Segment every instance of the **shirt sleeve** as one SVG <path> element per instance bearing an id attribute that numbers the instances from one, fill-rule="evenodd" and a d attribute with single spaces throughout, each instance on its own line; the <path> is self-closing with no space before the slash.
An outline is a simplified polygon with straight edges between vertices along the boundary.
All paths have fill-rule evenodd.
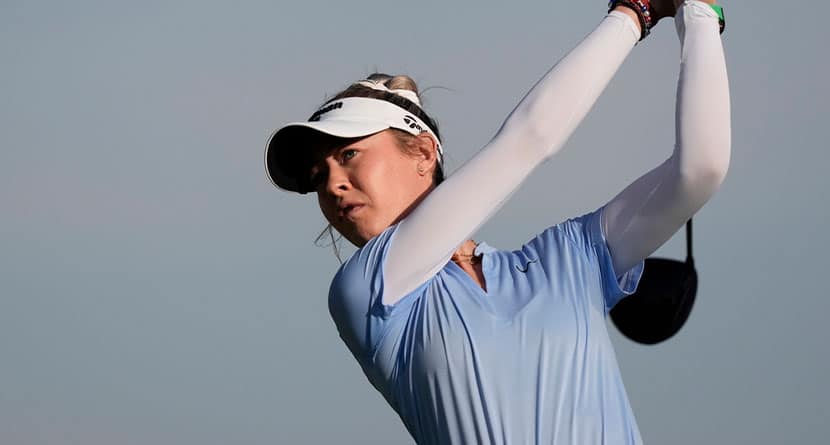
<path id="1" fill-rule="evenodd" d="M 645 261 L 641 260 L 628 270 L 622 271 L 615 270 L 601 221 L 605 206 L 600 209 L 582 216 L 568 220 L 560 225 L 561 229 L 568 238 L 590 256 L 589 260 L 596 265 L 601 285 L 606 312 L 610 311 L 621 299 L 635 292 L 643 272 Z"/>
<path id="2" fill-rule="evenodd" d="M 383 269 L 390 245 L 396 234 L 398 225 L 393 225 L 359 249 L 341 266 L 331 283 L 328 301 L 330 314 L 337 328 L 339 335 L 370 378 L 371 367 L 368 366 L 378 343 L 386 333 L 388 326 L 393 320 L 393 316 L 410 306 L 415 296 L 427 283 L 410 292 L 392 305 L 383 304 L 382 297 L 384 290 Z"/>

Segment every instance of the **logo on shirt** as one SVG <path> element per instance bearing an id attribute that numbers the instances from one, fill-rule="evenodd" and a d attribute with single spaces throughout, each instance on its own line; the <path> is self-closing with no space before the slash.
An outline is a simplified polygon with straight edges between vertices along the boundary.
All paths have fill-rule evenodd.
<path id="1" fill-rule="evenodd" d="M 514 265 L 515 268 L 520 272 L 525 273 L 528 271 L 529 267 L 529 265 L 534 263 L 538 262 L 538 259 L 531 259 L 533 260 L 529 260 L 525 265 L 524 269 L 520 268 L 518 265 Z"/>

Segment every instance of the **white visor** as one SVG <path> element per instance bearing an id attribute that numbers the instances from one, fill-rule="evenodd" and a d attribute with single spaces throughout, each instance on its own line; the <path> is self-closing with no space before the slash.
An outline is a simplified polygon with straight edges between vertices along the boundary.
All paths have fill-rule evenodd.
<path id="1" fill-rule="evenodd" d="M 384 100 L 360 97 L 351 97 L 328 102 L 315 112 L 307 122 L 295 122 L 287 124 L 273 133 L 267 143 L 265 153 L 265 165 L 267 174 L 275 186 L 290 191 L 305 193 L 311 191 L 306 177 L 310 166 L 309 132 L 317 132 L 341 138 L 356 138 L 368 136 L 390 128 L 400 129 L 416 136 L 425 131 L 436 140 L 439 164 L 443 162 L 443 151 L 439 140 L 434 131 L 415 115 L 400 107 Z"/>

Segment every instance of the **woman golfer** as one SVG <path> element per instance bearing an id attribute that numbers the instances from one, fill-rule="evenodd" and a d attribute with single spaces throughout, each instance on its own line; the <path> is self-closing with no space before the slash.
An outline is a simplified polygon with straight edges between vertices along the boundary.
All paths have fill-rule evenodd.
<path id="1" fill-rule="evenodd" d="M 329 307 L 338 331 L 373 386 L 384 396 L 419 444 L 634 444 L 642 442 L 623 384 L 606 327 L 607 311 L 637 287 L 645 258 L 667 240 L 712 196 L 725 177 L 730 155 L 729 93 L 721 39 L 722 13 L 718 7 L 696 0 L 612 0 L 610 12 L 583 41 L 559 62 L 524 96 L 491 141 L 453 175 L 443 180 L 443 149 L 437 124 L 422 110 L 415 84 L 406 76 L 373 75 L 352 85 L 319 108 L 306 122 L 290 124 L 275 132 L 268 144 L 265 161 L 270 178 L 280 188 L 301 193 L 315 192 L 323 215 L 338 232 L 359 248 L 339 269 L 330 286 Z M 547 228 L 516 251 L 500 251 L 469 239 L 535 168 L 561 149 L 634 46 L 660 18 L 673 16 L 682 47 L 676 112 L 677 138 L 670 158 L 632 183 L 599 210 Z M 625 117 L 633 143 L 650 143 L 642 104 L 633 104 Z M 631 87 L 648 90 L 648 78 Z M 595 181 L 592 172 L 585 172 L 584 181 Z"/>

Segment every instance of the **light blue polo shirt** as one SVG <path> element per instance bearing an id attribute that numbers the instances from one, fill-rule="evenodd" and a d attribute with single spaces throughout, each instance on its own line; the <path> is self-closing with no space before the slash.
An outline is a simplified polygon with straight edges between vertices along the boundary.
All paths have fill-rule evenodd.
<path id="1" fill-rule="evenodd" d="M 623 384 L 605 322 L 608 312 L 622 297 L 634 292 L 643 270 L 643 262 L 617 278 L 600 224 L 601 210 L 552 226 L 515 251 L 500 251 L 480 243 L 475 253 L 481 254 L 486 292 L 452 260 L 434 276 L 390 307 L 381 302 L 384 260 L 397 226 L 392 226 L 361 248 L 342 265 L 330 287 L 329 309 L 340 334 L 373 386 L 383 395 L 419 444 L 638 444 L 642 442 Z"/>

